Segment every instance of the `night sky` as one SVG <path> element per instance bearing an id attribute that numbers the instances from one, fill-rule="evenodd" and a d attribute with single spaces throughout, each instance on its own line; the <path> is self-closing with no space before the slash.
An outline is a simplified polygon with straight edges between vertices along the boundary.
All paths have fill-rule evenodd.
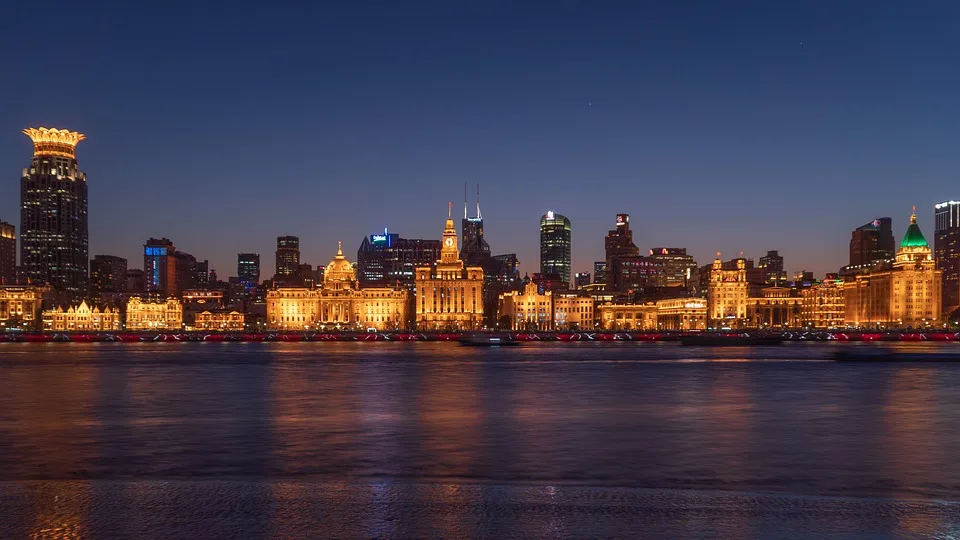
<path id="1" fill-rule="evenodd" d="M 262 254 L 263 278 L 272 275 L 276 235 L 299 235 L 304 263 L 328 263 L 341 239 L 352 261 L 363 236 L 387 228 L 406 237 L 440 238 L 449 200 L 462 215 L 463 183 L 480 184 L 486 236 L 495 253 L 517 252 L 525 272 L 538 271 L 538 217 L 551 208 L 573 220 L 573 272 L 592 270 L 592 261 L 603 259 L 603 237 L 619 211 L 630 213 L 638 247 L 684 246 L 704 265 L 720 250 L 725 258 L 780 249 L 789 270 L 834 271 L 846 262 L 850 230 L 881 215 L 892 216 L 899 243 L 914 204 L 924 233 L 932 241 L 932 204 L 960 196 L 960 2 L 945 1 L 571 2 L 245 2 L 88 3 L 75 1 L 11 2 L 0 10 L 0 167 L 8 179 L 0 185 L 0 218 L 19 225 L 19 176 L 33 149 L 20 130 L 29 126 L 61 127 L 86 133 L 77 155 L 89 182 L 91 254 L 121 255 L 142 268 L 142 244 L 149 236 L 164 236 L 214 267 L 222 279 L 236 273 L 236 252 L 256 251 Z"/>

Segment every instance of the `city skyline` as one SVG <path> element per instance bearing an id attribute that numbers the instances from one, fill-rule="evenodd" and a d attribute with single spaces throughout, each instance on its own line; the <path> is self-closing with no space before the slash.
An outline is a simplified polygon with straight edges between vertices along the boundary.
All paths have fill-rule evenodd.
<path id="1" fill-rule="evenodd" d="M 222 278 L 234 274 L 237 253 L 260 252 L 262 268 L 272 269 L 276 236 L 300 236 L 302 261 L 316 266 L 329 260 L 339 239 L 353 258 L 364 236 L 388 228 L 407 238 L 436 238 L 435 221 L 466 183 L 484 186 L 484 236 L 495 253 L 517 253 L 526 274 L 539 268 L 537 220 L 551 209 L 572 220 L 572 272 L 589 271 L 603 256 L 602 240 L 616 213 L 630 213 L 641 252 L 657 246 L 684 247 L 702 266 L 717 252 L 756 258 L 778 249 L 790 274 L 804 268 L 820 276 L 845 264 L 850 230 L 876 217 L 893 216 L 894 237 L 901 238 L 908 224 L 902 217 L 915 204 L 921 228 L 933 231 L 933 204 L 954 199 L 958 114 L 952 104 L 960 78 L 949 66 L 956 7 L 948 5 L 904 6 L 894 2 L 832 6 L 829 14 L 810 6 L 685 5 L 665 6 L 426 6 L 421 10 L 386 6 L 374 13 L 346 5 L 322 11 L 260 13 L 243 3 L 230 12 L 231 25 L 192 25 L 168 13 L 54 2 L 44 6 L 16 5 L 10 17 L 32 21 L 41 9 L 59 12 L 47 30 L 71 35 L 81 26 L 103 29 L 19 48 L 31 35 L 19 26 L 1 37 L 16 54 L 9 67 L 32 84 L 6 85 L 0 95 L 10 106 L 0 112 L 0 162 L 9 178 L 0 188 L 0 220 L 19 223 L 15 174 L 30 163 L 29 142 L 19 130 L 43 124 L 87 133 L 77 156 L 89 178 L 90 254 L 123 256 L 136 268 L 146 238 L 169 237 L 182 250 L 209 261 Z M 194 21 L 224 16 L 213 6 L 190 6 Z M 46 69 L 51 58 L 72 59 L 59 71 Z M 62 77 L 75 81 L 69 99 L 63 99 Z"/>

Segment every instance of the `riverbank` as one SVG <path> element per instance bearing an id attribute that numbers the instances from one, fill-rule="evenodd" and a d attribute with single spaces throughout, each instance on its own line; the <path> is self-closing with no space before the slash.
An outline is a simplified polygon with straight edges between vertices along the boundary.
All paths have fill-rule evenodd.
<path id="1" fill-rule="evenodd" d="M 453 332 L 309 332 L 98 332 L 9 332 L 0 334 L 0 343 L 59 343 L 82 342 L 456 342 L 469 334 Z M 785 341 L 909 342 L 927 341 L 940 342 L 960 341 L 960 332 L 889 332 L 789 331 L 787 332 L 735 333 L 715 334 L 718 341 L 740 339 L 745 335 L 775 337 Z M 615 342 L 619 341 L 636 342 L 663 342 L 680 341 L 684 336 L 693 335 L 704 336 L 708 334 L 687 334 L 676 332 L 608 332 L 517 332 L 508 334 L 513 340 L 524 342 L 548 341 L 553 342 Z"/>

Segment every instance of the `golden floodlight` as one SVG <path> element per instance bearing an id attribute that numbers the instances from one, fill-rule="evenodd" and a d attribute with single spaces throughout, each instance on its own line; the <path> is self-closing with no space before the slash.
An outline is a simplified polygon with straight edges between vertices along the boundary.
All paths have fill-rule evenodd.
<path id="1" fill-rule="evenodd" d="M 23 130 L 24 134 L 31 138 L 34 144 L 34 155 L 57 156 L 71 158 L 75 158 L 75 148 L 78 143 L 86 138 L 84 134 L 55 128 L 37 127 L 39 128 L 27 128 Z"/>

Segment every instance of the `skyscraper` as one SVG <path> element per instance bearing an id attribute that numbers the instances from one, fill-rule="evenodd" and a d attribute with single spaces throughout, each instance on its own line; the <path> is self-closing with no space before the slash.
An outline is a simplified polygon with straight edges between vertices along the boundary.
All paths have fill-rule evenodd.
<path id="1" fill-rule="evenodd" d="M 785 284 L 786 280 L 786 273 L 784 269 L 784 259 L 779 254 L 777 250 L 769 250 L 765 256 L 760 257 L 758 266 L 762 272 L 762 278 L 765 283 L 770 285 L 779 286 Z"/>
<path id="2" fill-rule="evenodd" d="M 176 251 L 172 242 L 166 238 L 150 238 L 144 245 L 144 284 L 146 292 L 165 297 L 176 296 L 178 292 L 177 281 L 177 266 Z"/>
<path id="3" fill-rule="evenodd" d="M 30 137 L 34 144 L 34 154 L 29 168 L 23 168 L 21 183 L 21 265 L 25 277 L 34 283 L 46 283 L 65 295 L 65 299 L 78 302 L 87 291 L 88 271 L 88 216 L 87 187 L 85 174 L 79 170 L 75 154 L 75 146 L 86 137 L 81 133 L 41 127 L 24 129 L 23 133 Z"/>
<path id="4" fill-rule="evenodd" d="M 935 205 L 934 210 L 935 225 L 934 238 L 934 252 L 937 269 L 942 271 L 942 313 L 947 316 L 960 306 L 960 201 L 946 201 Z"/>
<path id="5" fill-rule="evenodd" d="M 440 258 L 441 248 L 441 240 L 415 239 L 403 239 L 396 233 L 390 233 L 385 228 L 383 233 L 372 234 L 364 238 L 357 253 L 358 279 L 363 287 L 394 286 L 398 283 L 413 286 L 416 268 L 433 264 Z"/>
<path id="6" fill-rule="evenodd" d="M 277 237 L 276 260 L 276 276 L 281 277 L 285 277 L 292 276 L 298 273 L 300 262 L 299 237 L 294 236 L 283 236 Z"/>
<path id="7" fill-rule="evenodd" d="M 238 277 L 240 281 L 248 285 L 258 285 L 260 281 L 260 256 L 256 253 L 238 253 Z"/>
<path id="8" fill-rule="evenodd" d="M 663 263 L 663 274 L 659 276 L 658 282 L 651 284 L 660 287 L 692 287 L 692 277 L 696 270 L 697 265 L 693 257 L 686 252 L 686 248 L 676 248 L 658 247 L 650 250 L 650 259 Z"/>
<path id="9" fill-rule="evenodd" d="M 96 302 L 102 297 L 103 293 L 112 292 L 123 292 L 126 288 L 128 264 L 126 258 L 108 255 L 95 255 L 90 264 L 90 292 Z"/>
<path id="10" fill-rule="evenodd" d="M 888 217 L 881 217 L 859 227 L 852 232 L 850 243 L 850 249 L 849 266 L 870 265 L 875 262 L 894 258 L 894 239 L 892 231 L 892 219 Z"/>
<path id="11" fill-rule="evenodd" d="M 569 219 L 552 211 L 548 211 L 540 220 L 540 274 L 558 274 L 564 283 L 569 284 L 571 277 L 571 223 Z"/>
<path id="12" fill-rule="evenodd" d="M 461 259 L 468 265 L 484 265 L 491 256 L 491 250 L 489 245 L 485 240 L 483 234 L 483 218 L 480 210 L 479 191 L 479 183 L 477 187 L 476 217 L 468 217 L 466 190 L 465 184 L 464 211 L 464 215 L 462 221 L 462 240 Z"/>
<path id="13" fill-rule="evenodd" d="M 14 225 L 0 220 L 0 284 L 5 284 L 10 285 L 17 283 L 16 268 L 16 237 Z"/>

